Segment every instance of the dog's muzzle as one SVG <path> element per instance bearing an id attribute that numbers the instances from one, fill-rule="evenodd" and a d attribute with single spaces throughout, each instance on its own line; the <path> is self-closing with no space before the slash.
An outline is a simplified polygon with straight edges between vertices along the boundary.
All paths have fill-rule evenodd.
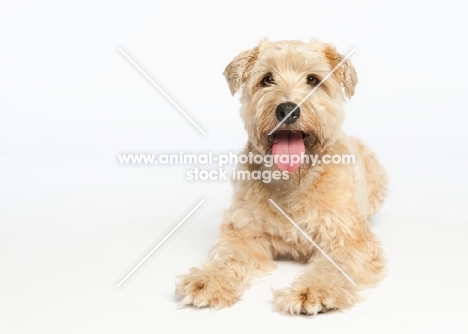
<path id="1" fill-rule="evenodd" d="M 276 116 L 279 121 L 282 121 L 287 115 L 293 111 L 291 115 L 284 121 L 284 124 L 291 124 L 295 122 L 299 118 L 300 114 L 300 110 L 299 106 L 291 102 L 286 102 L 278 105 L 276 109 Z"/>

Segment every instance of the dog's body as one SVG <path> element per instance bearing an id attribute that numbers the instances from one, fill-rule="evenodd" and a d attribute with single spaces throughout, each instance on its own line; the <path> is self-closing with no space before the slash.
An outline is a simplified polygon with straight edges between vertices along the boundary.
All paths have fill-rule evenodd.
<path id="1" fill-rule="evenodd" d="M 287 258 L 309 263 L 304 273 L 295 280 L 290 288 L 274 291 L 275 305 L 281 312 L 314 314 L 335 308 L 348 308 L 359 300 L 358 290 L 377 284 L 384 276 L 384 262 L 379 245 L 369 227 L 367 219 L 379 209 L 386 192 L 386 174 L 372 152 L 359 140 L 348 136 L 341 130 L 344 98 L 342 88 L 349 99 L 353 94 L 357 79 L 353 66 L 330 45 L 315 41 L 308 43 L 293 41 L 270 42 L 265 40 L 253 49 L 242 52 L 226 68 L 224 73 L 233 95 L 242 86 L 241 112 L 250 139 L 243 153 L 285 155 L 299 154 L 330 155 L 355 155 L 355 164 L 277 164 L 271 167 L 253 163 L 238 167 L 251 172 L 266 169 L 288 171 L 289 180 L 273 180 L 269 184 L 256 180 L 234 180 L 234 199 L 231 208 L 226 212 L 219 239 L 202 269 L 193 268 L 177 283 L 176 292 L 184 297 L 182 303 L 201 307 L 206 306 L 219 307 L 231 305 L 238 300 L 253 278 L 275 269 L 274 259 Z M 285 212 L 339 267 L 348 277 L 338 270 L 278 209 L 275 204 Z M 336 67 L 334 74 L 323 80 Z M 316 87 L 314 94 L 307 95 Z"/>

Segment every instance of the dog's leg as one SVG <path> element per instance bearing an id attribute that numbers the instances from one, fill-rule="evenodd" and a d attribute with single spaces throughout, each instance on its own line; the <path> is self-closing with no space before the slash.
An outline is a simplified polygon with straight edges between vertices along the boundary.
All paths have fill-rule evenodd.
<path id="1" fill-rule="evenodd" d="M 381 280 L 384 274 L 384 263 L 378 243 L 369 229 L 364 226 L 367 222 L 362 222 L 360 228 L 353 231 L 358 233 L 338 236 L 339 242 L 327 247 L 327 242 L 322 242 L 324 246 L 320 245 L 327 254 L 357 285 L 357 287 L 343 275 L 326 257 L 319 253 L 309 264 L 304 273 L 295 280 L 290 288 L 273 291 L 276 309 L 284 313 L 297 314 L 316 314 L 332 309 L 349 308 L 361 299 L 357 292 L 361 289 L 372 286 Z"/>
<path id="2" fill-rule="evenodd" d="M 253 277 L 275 268 L 267 242 L 263 238 L 253 223 L 237 229 L 236 225 L 229 221 L 222 225 L 221 237 L 210 253 L 209 260 L 204 263 L 201 269 L 192 267 L 187 274 L 183 275 L 176 284 L 176 293 L 184 297 L 180 304 L 192 305 L 198 307 L 224 307 L 229 306 L 239 300 L 245 289 L 249 287 Z"/>
<path id="3" fill-rule="evenodd" d="M 387 194 L 387 188 L 388 178 L 385 170 L 373 152 L 363 142 L 356 138 L 352 138 L 357 148 L 358 155 L 362 157 L 362 161 L 364 165 L 366 184 L 367 182 L 368 200 L 368 217 L 373 216 L 380 208 Z"/>

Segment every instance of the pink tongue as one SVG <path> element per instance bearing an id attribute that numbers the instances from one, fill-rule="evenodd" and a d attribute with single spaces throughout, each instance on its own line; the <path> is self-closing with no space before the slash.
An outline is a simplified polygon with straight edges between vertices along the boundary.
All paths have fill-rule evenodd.
<path id="1" fill-rule="evenodd" d="M 276 166 L 280 171 L 285 171 L 292 172 L 299 168 L 301 164 L 302 156 L 305 151 L 302 135 L 300 132 L 286 131 L 278 131 L 273 145 L 272 150 L 273 155 Z"/>

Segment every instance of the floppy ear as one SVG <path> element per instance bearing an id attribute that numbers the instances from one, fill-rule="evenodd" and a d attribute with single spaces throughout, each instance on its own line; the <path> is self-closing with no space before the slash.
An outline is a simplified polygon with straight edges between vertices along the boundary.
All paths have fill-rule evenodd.
<path id="1" fill-rule="evenodd" d="M 354 67 L 348 58 L 347 60 L 342 63 L 340 67 L 336 69 L 334 73 L 343 86 L 347 97 L 350 98 L 354 95 L 355 87 L 358 82 L 357 74 Z M 344 56 L 337 52 L 335 48 L 330 45 L 326 45 L 324 52 L 326 57 L 333 70 L 344 58 Z"/>
<path id="2" fill-rule="evenodd" d="M 254 63 L 257 58 L 259 51 L 258 46 L 254 48 L 242 52 L 229 63 L 225 69 L 223 73 L 227 81 L 232 95 L 234 95 L 246 80 L 251 69 Z"/>

